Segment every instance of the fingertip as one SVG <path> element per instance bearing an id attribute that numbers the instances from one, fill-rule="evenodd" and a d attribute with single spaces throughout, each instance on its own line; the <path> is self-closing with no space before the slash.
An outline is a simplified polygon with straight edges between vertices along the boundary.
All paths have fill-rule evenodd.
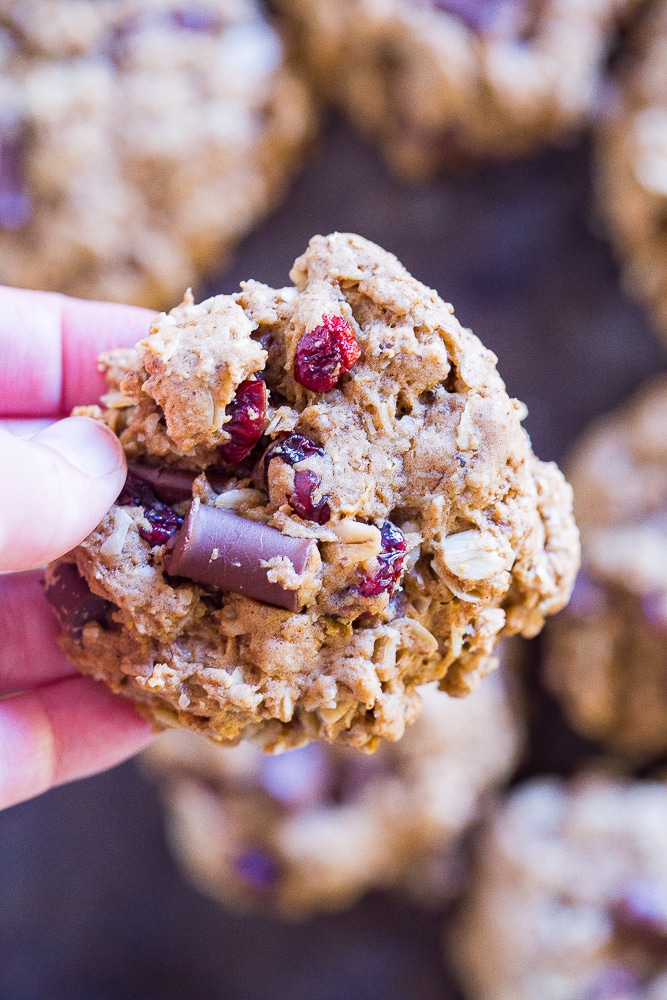
<path id="1" fill-rule="evenodd" d="M 126 473 L 125 459 L 122 448 L 115 436 L 102 424 L 85 417 L 73 417 L 51 425 L 29 440 L 18 439 L 5 432 L 0 435 L 0 457 L 4 473 L 0 481 L 0 570 L 18 571 L 35 568 L 62 555 L 80 543 L 101 521 L 122 489 Z"/>
<path id="2" fill-rule="evenodd" d="M 75 416 L 63 419 L 48 426 L 34 435 L 31 442 L 52 448 L 65 458 L 77 469 L 93 479 L 99 479 L 116 474 L 124 478 L 126 466 L 124 453 L 120 442 L 116 436 L 105 424 L 85 416 Z"/>

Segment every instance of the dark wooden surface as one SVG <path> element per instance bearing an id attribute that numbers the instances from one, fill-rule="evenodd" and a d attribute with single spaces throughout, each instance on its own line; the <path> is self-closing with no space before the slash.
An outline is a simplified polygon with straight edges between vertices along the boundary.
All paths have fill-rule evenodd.
<path id="1" fill-rule="evenodd" d="M 59 790 L 0 814 L 0 1000 L 396 1000 L 451 1000 L 456 994 L 439 957 L 442 915 L 426 914 L 388 896 L 371 896 L 350 912 L 295 925 L 228 913 L 183 883 L 165 849 L 156 796 L 132 762 L 112 772 Z M 500 357 L 499 367 L 509 390 L 529 404 L 528 428 L 540 457 L 560 459 L 586 421 L 623 399 L 646 375 L 665 366 L 665 354 L 639 311 L 620 291 L 617 270 L 592 218 L 587 148 L 555 151 L 528 162 L 490 167 L 472 176 L 446 178 L 425 186 L 409 188 L 388 177 L 377 156 L 338 122 L 330 123 L 284 206 L 242 245 L 232 268 L 205 291 L 231 291 L 244 276 L 284 285 L 289 267 L 312 234 L 336 229 L 357 231 L 395 252 L 411 272 L 455 304 L 457 313 Z M 570 771 L 588 748 L 568 731 L 555 709 L 533 684 L 531 753 L 522 772 Z"/>

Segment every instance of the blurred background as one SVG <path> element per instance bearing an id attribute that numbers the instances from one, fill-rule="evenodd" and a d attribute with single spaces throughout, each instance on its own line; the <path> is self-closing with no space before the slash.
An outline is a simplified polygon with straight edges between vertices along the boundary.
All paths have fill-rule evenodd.
<path id="1" fill-rule="evenodd" d="M 237 290 L 239 281 L 251 277 L 277 287 L 288 283 L 288 271 L 313 234 L 337 230 L 357 232 L 396 254 L 411 273 L 454 304 L 458 318 L 499 356 L 499 369 L 510 393 L 528 404 L 526 426 L 539 458 L 562 462 L 589 421 L 626 401 L 647 377 L 665 370 L 665 350 L 640 306 L 627 295 L 593 194 L 594 165 L 589 128 L 521 156 L 455 165 L 418 180 L 388 166 L 375 141 L 352 126 L 342 111 L 320 106 L 318 128 L 309 125 L 299 168 L 290 165 L 291 181 L 281 200 L 274 191 L 263 209 L 237 227 L 238 243 L 227 238 L 218 264 L 208 256 L 205 268 L 188 258 L 186 269 L 195 269 L 197 297 Z M 348 910 L 285 923 L 277 915 L 235 912 L 198 891 L 179 872 L 167 846 L 157 790 L 135 761 L 115 771 L 65 787 L 0 814 L 0 997 L 10 1000 L 214 1000 L 341 1000 L 446 1000 L 464 997 L 442 955 L 442 928 L 450 916 L 450 907 L 422 907 L 395 893 L 370 892 Z M 541 640 L 524 643 L 525 712 L 529 740 L 510 783 L 543 774 L 571 775 L 600 750 L 570 728 L 540 682 Z M 135 300 L 163 306 L 164 289 L 143 278 Z M 44 265 L 54 284 L 85 295 L 85 269 L 78 248 L 75 285 L 61 281 Z M 15 220 L 4 230 L 7 241 L 30 239 Z M 17 74 L 15 49 L 7 57 L 6 75 Z M 9 26 L 15 14 L 11 4 L 3 4 L 0 12 Z M 38 184 L 32 211 L 42 213 Z M 641 772 L 656 773 L 657 760 Z M 95 276 L 91 294 L 103 287 Z M 6 180 L 7 147 L 2 150 Z"/>

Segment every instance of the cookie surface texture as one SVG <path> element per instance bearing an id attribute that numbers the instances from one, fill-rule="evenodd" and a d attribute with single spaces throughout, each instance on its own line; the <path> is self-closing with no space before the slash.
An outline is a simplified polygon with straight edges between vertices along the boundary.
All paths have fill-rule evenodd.
<path id="1" fill-rule="evenodd" d="M 586 777 L 569 784 L 556 779 L 535 780 L 513 791 L 507 803 L 497 812 L 477 846 L 477 863 L 465 906 L 448 938 L 448 951 L 461 976 L 469 1000 L 662 1000 L 667 996 L 667 787 L 662 783 Z"/>
<path id="2" fill-rule="evenodd" d="M 419 711 L 418 685 L 437 680 L 450 695 L 465 696 L 496 664 L 493 647 L 504 634 L 534 635 L 569 596 L 578 562 L 578 534 L 573 518 L 570 488 L 556 466 L 536 459 L 521 423 L 524 407 L 507 395 L 492 353 L 454 318 L 452 307 L 412 277 L 392 255 L 355 234 L 314 237 L 290 274 L 295 286 L 276 290 L 249 280 L 238 293 L 194 304 L 191 297 L 156 321 L 136 352 L 118 351 L 106 358 L 109 391 L 99 407 L 80 411 L 106 421 L 121 438 L 131 469 L 124 491 L 99 527 L 52 572 L 78 572 L 108 605 L 107 615 L 67 631 L 62 642 L 77 665 L 130 697 L 164 724 L 185 725 L 224 741 L 251 735 L 274 751 L 321 738 L 373 751 L 380 739 L 398 740 Z"/>
<path id="3" fill-rule="evenodd" d="M 255 0 L 203 0 L 191 6 L 171 0 L 98 0 L 37 0 L 31 4 L 5 3 L 0 10 L 0 115 L 2 119 L 0 186 L 0 280 L 7 284 L 164 308 L 176 301 L 184 289 L 220 267 L 238 240 L 276 203 L 313 128 L 313 111 L 307 90 L 287 64 L 284 47 Z"/>
<path id="4" fill-rule="evenodd" d="M 576 517 L 582 532 L 583 563 L 570 605 L 547 629 L 546 681 L 560 699 L 574 728 L 623 754 L 640 759 L 658 757 L 667 750 L 667 504 L 667 377 L 663 375 L 646 384 L 625 406 L 598 421 L 584 435 L 572 454 L 567 471 L 574 488 Z"/>
<path id="5" fill-rule="evenodd" d="M 158 781 L 174 856 L 197 886 L 227 905 L 299 918 L 314 912 L 344 908 L 370 889 L 398 888 L 418 901 L 441 904 L 459 891 L 465 866 L 459 849 L 461 834 L 487 809 L 492 791 L 511 773 L 521 741 L 520 727 L 502 667 L 467 699 L 447 699 L 433 684 L 422 689 L 424 711 L 399 743 L 383 743 L 376 755 L 364 756 L 350 748 L 316 742 L 285 755 L 266 755 L 246 741 L 233 748 L 218 747 L 190 732 L 173 729 L 163 734 L 143 757 L 147 771 Z"/>
<path id="6" fill-rule="evenodd" d="M 344 109 L 356 126 L 379 141 L 390 165 L 406 177 L 419 178 L 454 160 L 520 156 L 571 135 L 589 120 L 619 19 L 638 5 L 634 0 L 427 0 L 278 0 L 277 4 L 294 33 L 302 59 L 324 96 Z"/>

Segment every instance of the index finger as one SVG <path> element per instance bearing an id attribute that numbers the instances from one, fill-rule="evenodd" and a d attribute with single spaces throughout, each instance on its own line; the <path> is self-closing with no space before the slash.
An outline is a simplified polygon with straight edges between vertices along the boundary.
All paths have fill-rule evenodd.
<path id="1" fill-rule="evenodd" d="M 105 386 L 96 366 L 98 354 L 111 348 L 132 346 L 146 335 L 155 313 L 140 307 L 70 298 L 56 293 L 0 287 L 0 417 L 55 417 L 68 414 L 73 406 L 96 402 Z"/>

